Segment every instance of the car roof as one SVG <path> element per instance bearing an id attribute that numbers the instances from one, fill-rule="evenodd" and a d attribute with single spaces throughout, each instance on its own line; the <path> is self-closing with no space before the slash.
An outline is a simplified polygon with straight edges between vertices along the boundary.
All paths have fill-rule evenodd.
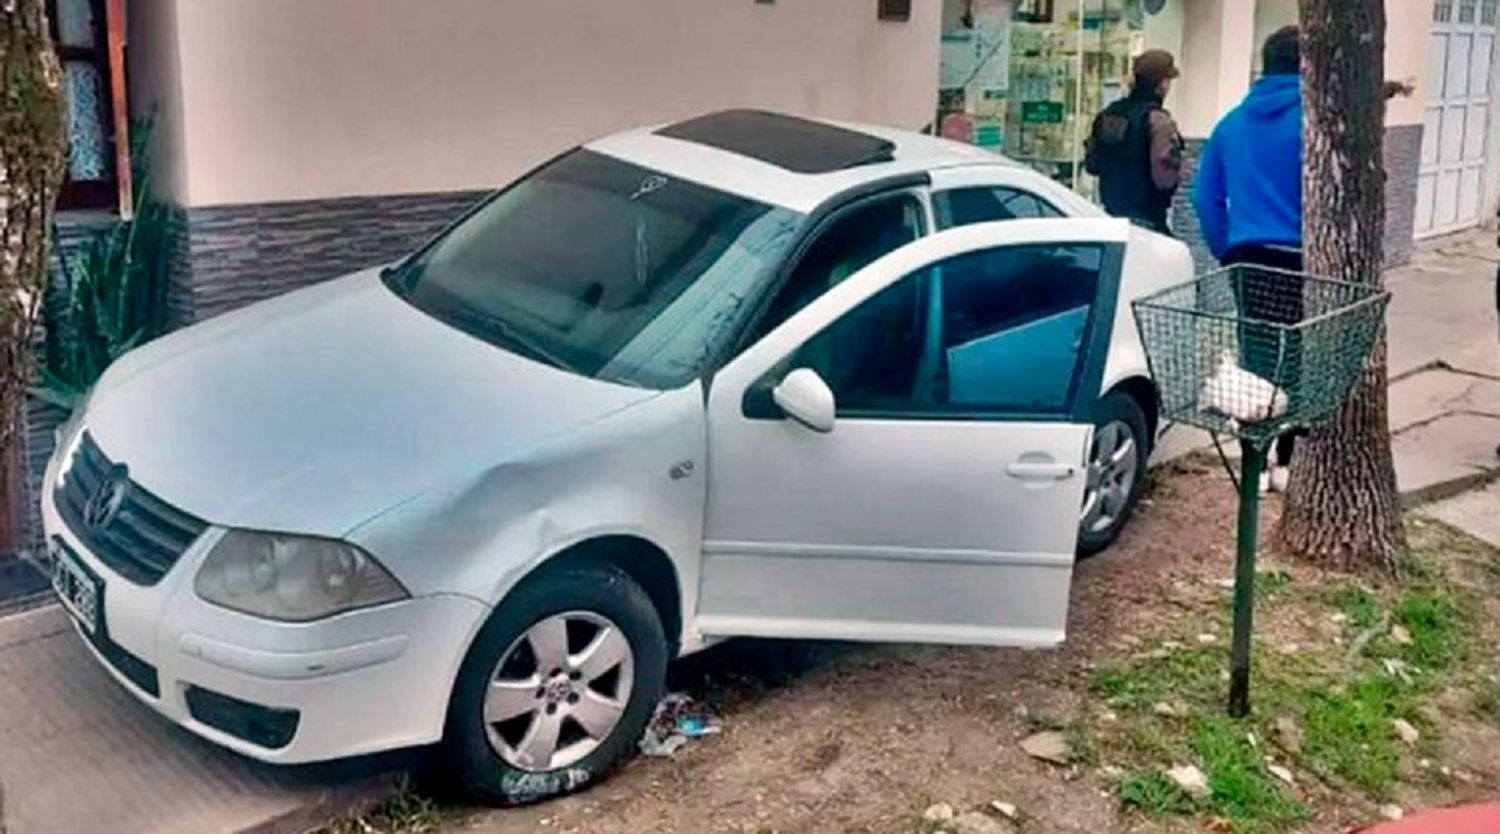
<path id="1" fill-rule="evenodd" d="M 1010 159 L 970 145 L 899 129 L 804 118 L 754 110 L 728 110 L 667 125 L 630 130 L 587 143 L 587 149 L 714 188 L 805 213 L 846 192 L 881 180 L 916 175 L 942 168 L 983 165 L 1029 170 Z"/>

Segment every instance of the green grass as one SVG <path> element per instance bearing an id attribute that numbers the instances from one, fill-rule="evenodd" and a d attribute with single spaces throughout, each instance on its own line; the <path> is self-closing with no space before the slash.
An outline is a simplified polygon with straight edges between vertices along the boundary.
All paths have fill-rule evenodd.
<path id="1" fill-rule="evenodd" d="M 1473 696 L 1472 707 L 1477 716 L 1490 723 L 1500 725 L 1500 682 L 1493 678 L 1482 678 L 1473 684 Z"/>
<path id="2" fill-rule="evenodd" d="M 1285 574 L 1270 573 L 1259 576 L 1258 602 L 1267 613 L 1281 606 L 1296 606 L 1299 620 L 1320 620 L 1336 612 L 1344 614 L 1344 642 L 1318 641 L 1291 655 L 1276 653 L 1258 643 L 1255 656 L 1252 717 L 1233 721 L 1222 713 L 1227 657 L 1223 646 L 1184 645 L 1169 651 L 1158 648 L 1094 671 L 1088 690 L 1117 713 L 1117 721 L 1097 726 L 1096 757 L 1132 768 L 1117 786 L 1122 806 L 1151 816 L 1176 815 L 1227 819 L 1237 834 L 1270 834 L 1294 829 L 1312 816 L 1295 791 L 1268 772 L 1267 757 L 1346 796 L 1359 795 L 1367 801 L 1388 802 L 1403 775 L 1403 759 L 1440 755 L 1435 743 L 1442 729 L 1425 716 L 1424 708 L 1475 653 L 1477 605 L 1470 591 L 1444 581 L 1436 555 L 1410 552 L 1412 583 L 1398 591 L 1341 581 L 1319 587 L 1299 587 Z M 1500 679 L 1470 675 L 1474 713 L 1500 725 Z M 1188 796 L 1166 776 L 1166 768 L 1195 763 L 1208 777 L 1210 794 L 1201 800 Z M 1271 729 L 1279 718 L 1289 718 L 1300 727 L 1301 749 L 1289 752 L 1273 745 Z M 1398 738 L 1393 720 L 1406 719 L 1423 732 L 1416 752 Z M 1411 679 L 1390 673 L 1384 663 L 1390 658 L 1404 661 Z M 1392 624 L 1404 628 L 1412 639 L 1398 644 L 1389 634 Z M 1195 624 L 1178 624 L 1163 634 L 1192 633 Z M 1173 705 L 1175 715 L 1159 715 L 1155 708 L 1162 703 Z M 1350 655 L 1353 640 L 1360 639 L 1361 652 Z"/>
<path id="3" fill-rule="evenodd" d="M 1394 621 L 1407 628 L 1412 638 L 1411 646 L 1402 647 L 1405 659 L 1428 671 L 1446 671 L 1463 658 L 1466 643 L 1462 630 L 1468 617 L 1467 606 L 1455 595 L 1432 589 L 1419 589 L 1406 592 L 1396 604 L 1393 614 Z"/>
<path id="4" fill-rule="evenodd" d="M 1152 816 L 1207 814 L 1230 820 L 1236 832 L 1248 833 L 1281 831 L 1307 818 L 1309 811 L 1266 771 L 1262 751 L 1248 740 L 1248 725 L 1225 717 L 1204 715 L 1190 720 L 1185 734 L 1169 739 L 1161 732 L 1142 731 L 1149 740 L 1136 749 L 1154 760 L 1182 763 L 1193 761 L 1201 767 L 1209 784 L 1209 795 L 1200 800 L 1188 795 L 1158 767 L 1144 767 L 1128 772 L 1121 780 L 1118 788 L 1121 805 Z"/>
<path id="5" fill-rule="evenodd" d="M 1123 709 L 1148 710 L 1158 703 L 1169 701 L 1199 701 L 1213 698 L 1221 687 L 1220 674 L 1227 665 L 1227 654 L 1222 646 L 1187 646 L 1167 652 L 1164 656 L 1148 657 L 1124 664 L 1101 667 L 1094 672 L 1089 683 L 1091 691 Z"/>
<path id="6" fill-rule="evenodd" d="M 1279 598 L 1286 592 L 1292 588 L 1292 576 L 1288 571 L 1279 569 L 1258 571 L 1256 577 L 1255 594 L 1258 601 L 1271 601 Z"/>
<path id="7" fill-rule="evenodd" d="M 431 799 L 417 791 L 409 778 L 402 777 L 398 782 L 395 792 L 389 797 L 362 814 L 339 820 L 314 834 L 428 834 L 439 830 L 440 820 L 439 810 Z"/>
<path id="8" fill-rule="evenodd" d="M 1234 823 L 1236 832 L 1278 831 L 1307 818 L 1307 809 L 1287 793 L 1265 768 L 1262 751 L 1250 742 L 1246 723 L 1215 715 L 1197 720 L 1192 735 L 1192 748 L 1201 762 L 1211 789 L 1209 806 Z"/>
<path id="9" fill-rule="evenodd" d="M 1160 770 L 1150 769 L 1133 771 L 1124 775 L 1119 783 L 1119 796 L 1122 806 L 1133 809 L 1154 817 L 1191 814 L 1197 811 L 1197 802 Z"/>
<path id="10" fill-rule="evenodd" d="M 1303 725 L 1305 736 L 1302 758 L 1305 765 L 1322 776 L 1343 781 L 1378 799 L 1388 798 L 1399 775 L 1402 743 L 1395 735 L 1393 719 L 1400 717 L 1417 722 L 1416 703 L 1411 689 L 1397 679 L 1369 674 L 1343 686 L 1308 693 Z"/>
<path id="11" fill-rule="evenodd" d="M 1098 750 L 1093 739 L 1081 722 L 1070 722 L 1062 730 L 1068 745 L 1068 758 L 1071 764 L 1087 766 L 1098 762 Z"/>
<path id="12" fill-rule="evenodd" d="M 1373 627 L 1380 621 L 1382 608 L 1379 598 L 1366 588 L 1353 585 L 1337 585 L 1330 589 L 1325 596 L 1326 601 L 1348 617 L 1348 624 L 1353 631 L 1361 631 Z"/>

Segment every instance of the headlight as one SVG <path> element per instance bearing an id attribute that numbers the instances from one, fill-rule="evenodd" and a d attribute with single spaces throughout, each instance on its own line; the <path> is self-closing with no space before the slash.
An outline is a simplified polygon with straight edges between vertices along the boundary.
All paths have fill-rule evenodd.
<path id="1" fill-rule="evenodd" d="M 211 551 L 195 577 L 195 591 L 204 600 L 233 610 L 270 619 L 297 622 L 318 619 L 351 610 L 408 598 L 408 592 L 375 559 L 351 544 L 329 539 L 234 530 L 224 535 Z"/>

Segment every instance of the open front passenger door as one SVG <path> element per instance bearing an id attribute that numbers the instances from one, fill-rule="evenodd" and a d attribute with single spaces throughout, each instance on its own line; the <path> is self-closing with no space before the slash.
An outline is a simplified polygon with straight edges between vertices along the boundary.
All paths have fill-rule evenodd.
<path id="1" fill-rule="evenodd" d="M 1111 338 L 1128 225 L 1111 219 L 1045 219 L 971 225 L 924 238 L 876 260 L 800 310 L 726 366 L 713 380 L 708 400 L 709 472 L 707 519 L 697 624 L 700 634 L 1038 646 L 1057 644 L 1064 632 L 1094 406 Z"/>

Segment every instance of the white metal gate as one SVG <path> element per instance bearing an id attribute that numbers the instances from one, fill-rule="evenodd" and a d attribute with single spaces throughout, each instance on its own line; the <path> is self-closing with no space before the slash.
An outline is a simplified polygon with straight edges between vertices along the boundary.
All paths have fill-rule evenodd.
<path id="1" fill-rule="evenodd" d="M 1416 235 L 1427 236 L 1449 232 L 1477 224 L 1481 219 L 1488 141 L 1498 0 L 1435 0 L 1428 68 L 1422 83 L 1427 101 L 1416 211 Z"/>

